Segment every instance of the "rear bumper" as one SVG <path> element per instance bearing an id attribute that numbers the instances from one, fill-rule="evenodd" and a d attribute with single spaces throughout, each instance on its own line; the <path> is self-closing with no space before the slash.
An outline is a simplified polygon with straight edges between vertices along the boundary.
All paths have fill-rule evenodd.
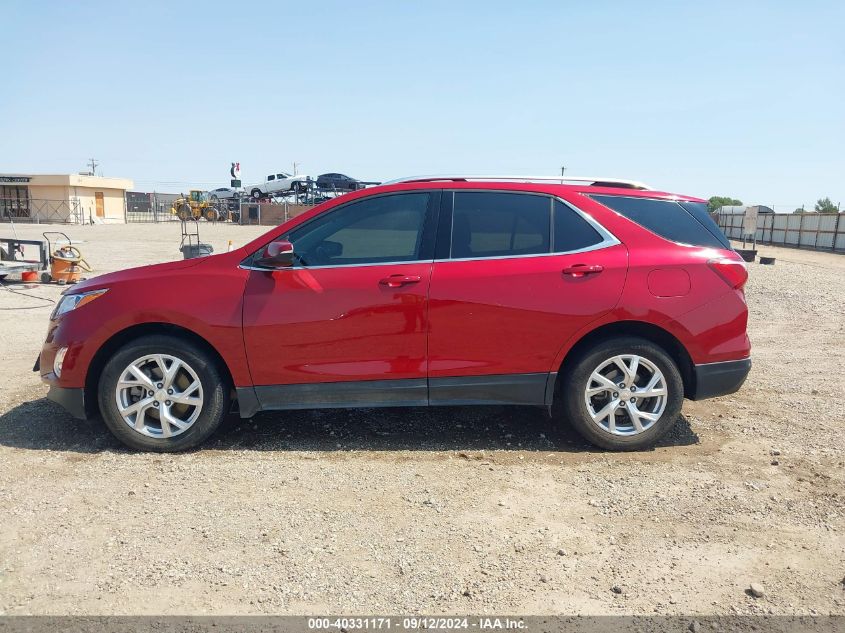
<path id="1" fill-rule="evenodd" d="M 48 399 L 60 405 L 65 409 L 75 418 L 83 420 L 87 418 L 84 399 L 84 388 L 64 388 L 51 385 L 47 395 Z"/>
<path id="2" fill-rule="evenodd" d="M 695 365 L 694 370 L 695 385 L 693 390 L 688 397 L 693 400 L 700 400 L 734 393 L 743 385 L 751 368 L 751 358 L 737 360 Z"/>

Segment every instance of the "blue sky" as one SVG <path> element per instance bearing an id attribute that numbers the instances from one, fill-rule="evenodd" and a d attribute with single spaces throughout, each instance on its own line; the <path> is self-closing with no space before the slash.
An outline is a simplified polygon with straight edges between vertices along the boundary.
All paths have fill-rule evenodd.
<path id="1" fill-rule="evenodd" d="M 405 175 L 439 173 L 557 174 L 564 164 L 568 173 L 636 178 L 666 190 L 702 196 L 727 195 L 788 210 L 826 196 L 845 205 L 845 5 L 837 0 L 794 2 L 513 2 L 135 2 L 49 2 L 2 0 L 4 97 L 0 100 L 0 172 L 51 173 L 83 170 L 88 157 L 100 159 L 102 174 L 134 178 L 138 190 L 178 191 L 196 185 L 207 188 L 226 185 L 230 161 L 241 161 L 244 182 L 300 164 L 300 173 L 339 171 L 364 179 L 388 179 Z"/>

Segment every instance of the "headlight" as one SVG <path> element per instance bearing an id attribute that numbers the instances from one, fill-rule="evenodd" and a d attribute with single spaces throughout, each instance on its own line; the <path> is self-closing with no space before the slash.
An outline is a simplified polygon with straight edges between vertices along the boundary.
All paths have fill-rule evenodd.
<path id="1" fill-rule="evenodd" d="M 108 289 L 101 289 L 83 293 L 63 295 L 53 312 L 51 316 L 52 321 L 63 315 L 92 301 L 106 293 Z"/>

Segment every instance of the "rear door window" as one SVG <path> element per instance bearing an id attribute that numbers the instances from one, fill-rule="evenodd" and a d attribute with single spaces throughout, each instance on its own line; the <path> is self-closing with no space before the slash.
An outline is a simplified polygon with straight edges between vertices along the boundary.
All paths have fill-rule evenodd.
<path id="1" fill-rule="evenodd" d="M 546 253 L 550 252 L 551 210 L 550 200 L 547 196 L 494 192 L 469 192 L 459 191 L 454 193 L 454 201 L 450 255 L 452 259 L 514 256 Z"/>
<path id="2" fill-rule="evenodd" d="M 731 248 L 727 239 L 718 227 L 704 210 L 694 206 L 689 208 L 685 205 L 697 205 L 701 203 L 680 203 L 676 201 L 611 195 L 594 195 L 590 197 L 650 231 L 668 240 L 681 244 L 719 248 Z"/>
<path id="3" fill-rule="evenodd" d="M 603 237 L 576 211 L 559 200 L 554 200 L 554 252 L 561 253 L 582 250 L 603 242 Z"/>

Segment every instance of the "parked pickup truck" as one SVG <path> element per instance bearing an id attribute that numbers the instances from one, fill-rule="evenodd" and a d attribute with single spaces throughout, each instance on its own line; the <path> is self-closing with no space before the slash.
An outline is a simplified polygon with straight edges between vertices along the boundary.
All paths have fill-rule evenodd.
<path id="1" fill-rule="evenodd" d="M 293 175 L 283 172 L 273 174 L 269 174 L 262 183 L 250 185 L 244 189 L 250 192 L 251 196 L 256 199 L 270 195 L 277 195 L 289 192 L 299 192 L 308 189 L 312 183 L 312 177 L 304 175 Z"/>

